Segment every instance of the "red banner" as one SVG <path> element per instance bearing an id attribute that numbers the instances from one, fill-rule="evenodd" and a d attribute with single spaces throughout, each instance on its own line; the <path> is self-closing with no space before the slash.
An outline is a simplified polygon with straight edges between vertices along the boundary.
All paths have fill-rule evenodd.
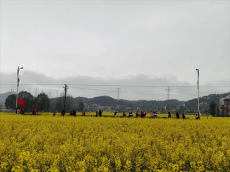
<path id="1" fill-rule="evenodd" d="M 18 99 L 18 104 L 20 104 L 24 106 L 25 106 L 25 101 L 19 98 Z"/>

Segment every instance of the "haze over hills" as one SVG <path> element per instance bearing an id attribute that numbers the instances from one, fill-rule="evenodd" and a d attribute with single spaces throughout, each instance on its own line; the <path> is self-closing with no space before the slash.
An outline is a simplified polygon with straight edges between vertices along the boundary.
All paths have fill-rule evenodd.
<path id="1" fill-rule="evenodd" d="M 1 103 L 4 107 L 5 104 L 5 101 L 8 96 L 12 94 L 17 94 L 14 92 L 8 92 L 0 94 L 0 105 Z"/>

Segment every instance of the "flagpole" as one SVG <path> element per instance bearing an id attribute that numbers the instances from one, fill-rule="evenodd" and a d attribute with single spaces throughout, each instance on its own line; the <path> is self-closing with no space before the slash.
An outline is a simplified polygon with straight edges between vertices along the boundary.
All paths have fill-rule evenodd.
<path id="1" fill-rule="evenodd" d="M 16 115 L 17 113 L 17 109 L 18 107 L 17 108 L 18 102 L 18 94 L 19 80 L 19 70 L 22 69 L 23 69 L 23 67 L 19 68 L 18 66 L 17 73 L 17 87 L 16 100 Z"/>

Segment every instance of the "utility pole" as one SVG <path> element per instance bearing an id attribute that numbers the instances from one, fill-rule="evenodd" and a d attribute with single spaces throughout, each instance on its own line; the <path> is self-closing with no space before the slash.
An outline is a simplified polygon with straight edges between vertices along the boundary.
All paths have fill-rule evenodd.
<path id="1" fill-rule="evenodd" d="M 117 100 L 121 99 L 120 98 L 119 93 L 121 88 L 116 88 L 117 90 Z"/>
<path id="2" fill-rule="evenodd" d="M 64 112 L 66 108 L 66 98 L 67 88 L 68 90 L 67 84 L 63 84 L 66 86 L 63 87 L 65 92 L 64 105 Z"/>
<path id="3" fill-rule="evenodd" d="M 197 86 L 198 92 L 198 118 L 200 119 L 199 105 L 199 69 L 196 69 L 198 74 Z"/>
<path id="4" fill-rule="evenodd" d="M 169 87 L 166 89 L 167 93 L 166 99 L 169 100 L 170 98 L 170 93 L 171 89 L 169 89 L 170 86 L 166 86 Z"/>
<path id="5" fill-rule="evenodd" d="M 36 87 L 34 95 L 34 97 L 37 97 L 38 95 L 38 91 L 39 93 L 38 87 Z"/>

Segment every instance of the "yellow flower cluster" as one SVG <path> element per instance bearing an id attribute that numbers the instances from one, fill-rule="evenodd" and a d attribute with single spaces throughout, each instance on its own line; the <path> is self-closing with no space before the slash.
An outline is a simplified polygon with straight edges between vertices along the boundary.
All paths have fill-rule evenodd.
<path id="1" fill-rule="evenodd" d="M 226 118 L 210 118 L 202 117 L 201 120 L 195 120 L 195 117 L 186 120 L 180 119 L 156 119 L 126 118 L 80 117 L 64 116 L 66 117 L 48 115 L 32 116 L 12 115 L 14 114 L 0 113 L 0 171 L 11 171 L 15 172 L 28 171 L 38 172 L 51 171 L 114 171 L 230 171 L 230 119 Z"/>

